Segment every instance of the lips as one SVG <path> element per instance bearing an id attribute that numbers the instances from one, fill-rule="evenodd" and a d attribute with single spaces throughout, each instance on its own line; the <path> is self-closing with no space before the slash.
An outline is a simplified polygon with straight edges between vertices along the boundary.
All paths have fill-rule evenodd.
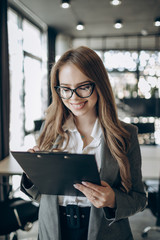
<path id="1" fill-rule="evenodd" d="M 72 107 L 76 110 L 80 110 L 81 109 L 85 106 L 86 102 L 82 102 L 84 103 L 71 103 Z"/>

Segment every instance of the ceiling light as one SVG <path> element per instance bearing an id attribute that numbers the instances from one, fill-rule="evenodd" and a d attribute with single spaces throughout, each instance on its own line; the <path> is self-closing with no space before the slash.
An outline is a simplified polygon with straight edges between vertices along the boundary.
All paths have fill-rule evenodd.
<path id="1" fill-rule="evenodd" d="M 120 0 L 111 0 L 110 3 L 112 5 L 117 6 L 121 4 L 123 2 Z"/>
<path id="2" fill-rule="evenodd" d="M 155 18 L 154 24 L 157 28 L 158 27 L 160 26 L 160 17 L 156 17 L 158 18 Z"/>
<path id="3" fill-rule="evenodd" d="M 119 29 L 123 27 L 123 23 L 121 19 L 119 19 L 115 21 L 114 26 L 116 29 Z"/>
<path id="4" fill-rule="evenodd" d="M 84 24 L 82 22 L 78 22 L 77 27 L 76 25 L 76 29 L 80 31 L 84 29 Z"/>
<path id="5" fill-rule="evenodd" d="M 62 0 L 61 3 L 61 7 L 65 9 L 70 7 L 70 0 Z"/>

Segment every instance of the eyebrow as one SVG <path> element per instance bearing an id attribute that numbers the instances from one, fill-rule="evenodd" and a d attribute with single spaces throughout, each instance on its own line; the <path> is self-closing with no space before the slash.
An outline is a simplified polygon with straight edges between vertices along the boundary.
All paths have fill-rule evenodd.
<path id="1" fill-rule="evenodd" d="M 92 82 L 89 80 L 88 80 L 77 84 L 76 83 L 76 87 L 79 86 L 83 85 L 88 83 L 88 84 Z M 66 86 L 70 86 L 70 84 L 61 83 L 60 86 L 62 85 Z"/>

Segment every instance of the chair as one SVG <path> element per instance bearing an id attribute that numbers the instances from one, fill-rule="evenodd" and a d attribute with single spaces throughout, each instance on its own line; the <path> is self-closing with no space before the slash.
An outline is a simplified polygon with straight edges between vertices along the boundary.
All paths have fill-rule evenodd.
<path id="1" fill-rule="evenodd" d="M 145 238 L 147 237 L 149 232 L 152 231 L 156 231 L 160 232 L 160 178 L 158 184 L 158 188 L 153 186 L 153 184 L 148 184 L 147 181 L 145 182 L 147 193 L 148 191 L 148 204 L 147 208 L 149 208 L 154 216 L 156 217 L 156 225 L 151 227 L 152 226 L 148 226 L 143 230 L 142 235 L 142 237 Z"/>
<path id="2" fill-rule="evenodd" d="M 9 199 L 0 202 L 0 235 L 7 235 L 18 230 L 19 229 L 23 230 L 28 231 L 32 228 L 32 225 L 34 221 L 38 220 L 38 206 L 35 205 L 30 201 L 23 200 L 22 198 L 12 198 L 14 199 Z M 17 239 L 16 234 L 16 232 L 13 239 Z"/>
<path id="3" fill-rule="evenodd" d="M 5 236 L 5 239 L 10 239 L 8 235 L 13 235 L 13 236 L 12 240 L 18 240 L 16 231 L 20 229 L 25 231 L 29 231 L 32 227 L 34 222 L 38 220 L 38 214 L 39 208 L 38 204 L 33 203 L 31 200 L 25 200 L 20 197 L 16 197 L 14 196 L 16 191 L 19 190 L 19 186 L 14 192 L 12 189 L 12 185 L 7 182 L 8 183 L 1 183 L 0 185 L 2 185 L 4 192 L 5 190 L 5 195 L 4 200 L 0 199 L 0 236 Z"/>

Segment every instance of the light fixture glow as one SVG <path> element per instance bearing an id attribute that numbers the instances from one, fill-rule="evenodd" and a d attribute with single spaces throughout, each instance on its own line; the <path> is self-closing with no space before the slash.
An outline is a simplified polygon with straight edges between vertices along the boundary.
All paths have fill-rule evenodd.
<path id="1" fill-rule="evenodd" d="M 78 22 L 77 27 L 76 25 L 76 29 L 80 31 L 84 29 L 84 24 L 82 22 Z"/>
<path id="2" fill-rule="evenodd" d="M 70 7 L 70 1 L 68 0 L 62 0 L 61 5 L 62 8 L 66 9 Z"/>
<path id="3" fill-rule="evenodd" d="M 110 3 L 112 5 L 117 6 L 121 4 L 123 2 L 120 0 L 111 0 Z"/>
<path id="4" fill-rule="evenodd" d="M 122 20 L 119 19 L 115 21 L 114 26 L 116 29 L 119 29 L 123 27 L 123 23 Z"/>
<path id="5" fill-rule="evenodd" d="M 146 29 L 142 29 L 141 32 L 141 33 L 143 36 L 147 36 L 148 35 L 148 31 Z"/>
<path id="6" fill-rule="evenodd" d="M 160 26 L 160 17 L 156 17 L 158 18 L 155 18 L 154 24 L 157 28 L 158 27 Z"/>

